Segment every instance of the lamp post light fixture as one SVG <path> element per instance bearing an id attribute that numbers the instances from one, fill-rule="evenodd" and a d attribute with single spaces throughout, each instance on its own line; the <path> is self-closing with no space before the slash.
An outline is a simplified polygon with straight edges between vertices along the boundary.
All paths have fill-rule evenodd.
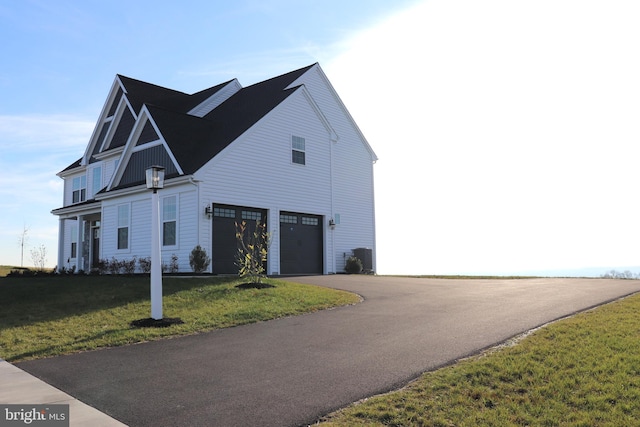
<path id="1" fill-rule="evenodd" d="M 162 308 L 162 279 L 161 258 L 160 235 L 160 217 L 159 198 L 157 192 L 158 189 L 162 189 L 164 182 L 165 168 L 161 166 L 150 166 L 146 171 L 146 182 L 147 188 L 153 190 L 152 196 L 151 227 L 152 225 L 151 236 L 151 269 L 150 273 L 151 303 L 151 317 L 155 320 L 161 320 L 163 317 Z"/>

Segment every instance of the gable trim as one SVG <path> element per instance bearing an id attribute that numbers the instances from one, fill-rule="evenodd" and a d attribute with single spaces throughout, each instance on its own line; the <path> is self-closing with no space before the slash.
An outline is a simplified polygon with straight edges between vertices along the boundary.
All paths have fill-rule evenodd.
<path id="1" fill-rule="evenodd" d="M 164 149 L 177 171 L 179 175 L 184 175 L 184 172 L 180 166 L 154 121 L 145 104 L 143 106 L 124 147 L 118 166 L 107 188 L 107 192 L 119 186 L 133 153 L 145 150 L 153 147 L 162 145 Z M 148 120 L 158 135 L 160 140 L 153 141 L 136 147 L 136 144 Z"/>
<path id="2" fill-rule="evenodd" d="M 117 75 L 111 86 L 110 92 L 106 102 L 104 104 L 95 127 L 87 145 L 87 147 L 81 159 L 80 166 L 86 166 L 89 162 L 90 157 L 91 157 L 97 142 L 97 139 L 107 118 L 107 115 L 118 93 L 118 89 L 124 89 Z"/>
<path id="3" fill-rule="evenodd" d="M 315 63 L 312 67 L 289 86 L 289 88 L 302 84 L 301 79 L 303 79 L 304 75 L 313 71 L 317 73 L 323 81 L 333 97 L 361 139 L 367 150 L 370 154 L 374 164 L 378 159 L 378 157 L 355 121 L 349 112 L 334 88 L 318 63 Z"/>
<path id="4" fill-rule="evenodd" d="M 336 143 L 339 139 L 339 137 L 331 125 L 329 121 L 321 110 L 307 89 L 305 85 L 301 85 L 300 87 L 301 92 L 305 97 L 327 131 L 329 135 L 332 142 Z"/>

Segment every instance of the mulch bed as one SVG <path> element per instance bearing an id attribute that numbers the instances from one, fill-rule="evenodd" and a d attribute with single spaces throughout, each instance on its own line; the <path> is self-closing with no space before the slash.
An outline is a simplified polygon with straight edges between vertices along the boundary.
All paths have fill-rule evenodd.
<path id="1" fill-rule="evenodd" d="M 236 288 L 241 289 L 261 289 L 272 288 L 276 286 L 266 283 L 244 283 L 242 284 L 236 285 Z"/>
<path id="2" fill-rule="evenodd" d="M 154 328 L 164 327 L 168 327 L 172 325 L 183 324 L 184 322 L 179 318 L 163 318 L 158 320 L 151 318 L 144 318 L 146 319 L 141 319 L 133 321 L 129 324 L 133 327 L 140 328 L 156 327 Z"/>

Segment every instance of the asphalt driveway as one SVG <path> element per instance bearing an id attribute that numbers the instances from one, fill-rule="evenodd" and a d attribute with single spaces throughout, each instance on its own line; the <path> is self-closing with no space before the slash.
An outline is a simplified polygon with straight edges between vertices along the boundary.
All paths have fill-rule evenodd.
<path id="1" fill-rule="evenodd" d="M 640 291 L 640 280 L 576 279 L 468 280 L 450 280 L 338 275 L 334 276 L 298 277 L 289 280 L 349 290 L 364 296 L 364 302 L 353 306 L 184 337 L 22 363 L 17 366 L 130 426 L 296 426 L 310 424 L 325 414 L 362 398 L 400 387 L 424 372 L 477 352 L 537 326 L 591 307 Z"/>

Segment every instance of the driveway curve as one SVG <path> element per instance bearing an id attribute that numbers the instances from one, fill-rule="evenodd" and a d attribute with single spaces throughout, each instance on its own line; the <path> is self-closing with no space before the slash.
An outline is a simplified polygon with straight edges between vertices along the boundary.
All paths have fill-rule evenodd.
<path id="1" fill-rule="evenodd" d="M 131 426 L 297 426 L 310 424 L 327 413 L 363 398 L 400 387 L 424 372 L 448 364 L 548 322 L 640 291 L 640 280 L 569 279 L 463 280 L 335 275 L 331 276 L 292 277 L 287 280 L 348 290 L 360 294 L 365 299 L 361 304 L 190 336 L 20 363 L 18 367 L 42 379 L 84 402 Z"/>

